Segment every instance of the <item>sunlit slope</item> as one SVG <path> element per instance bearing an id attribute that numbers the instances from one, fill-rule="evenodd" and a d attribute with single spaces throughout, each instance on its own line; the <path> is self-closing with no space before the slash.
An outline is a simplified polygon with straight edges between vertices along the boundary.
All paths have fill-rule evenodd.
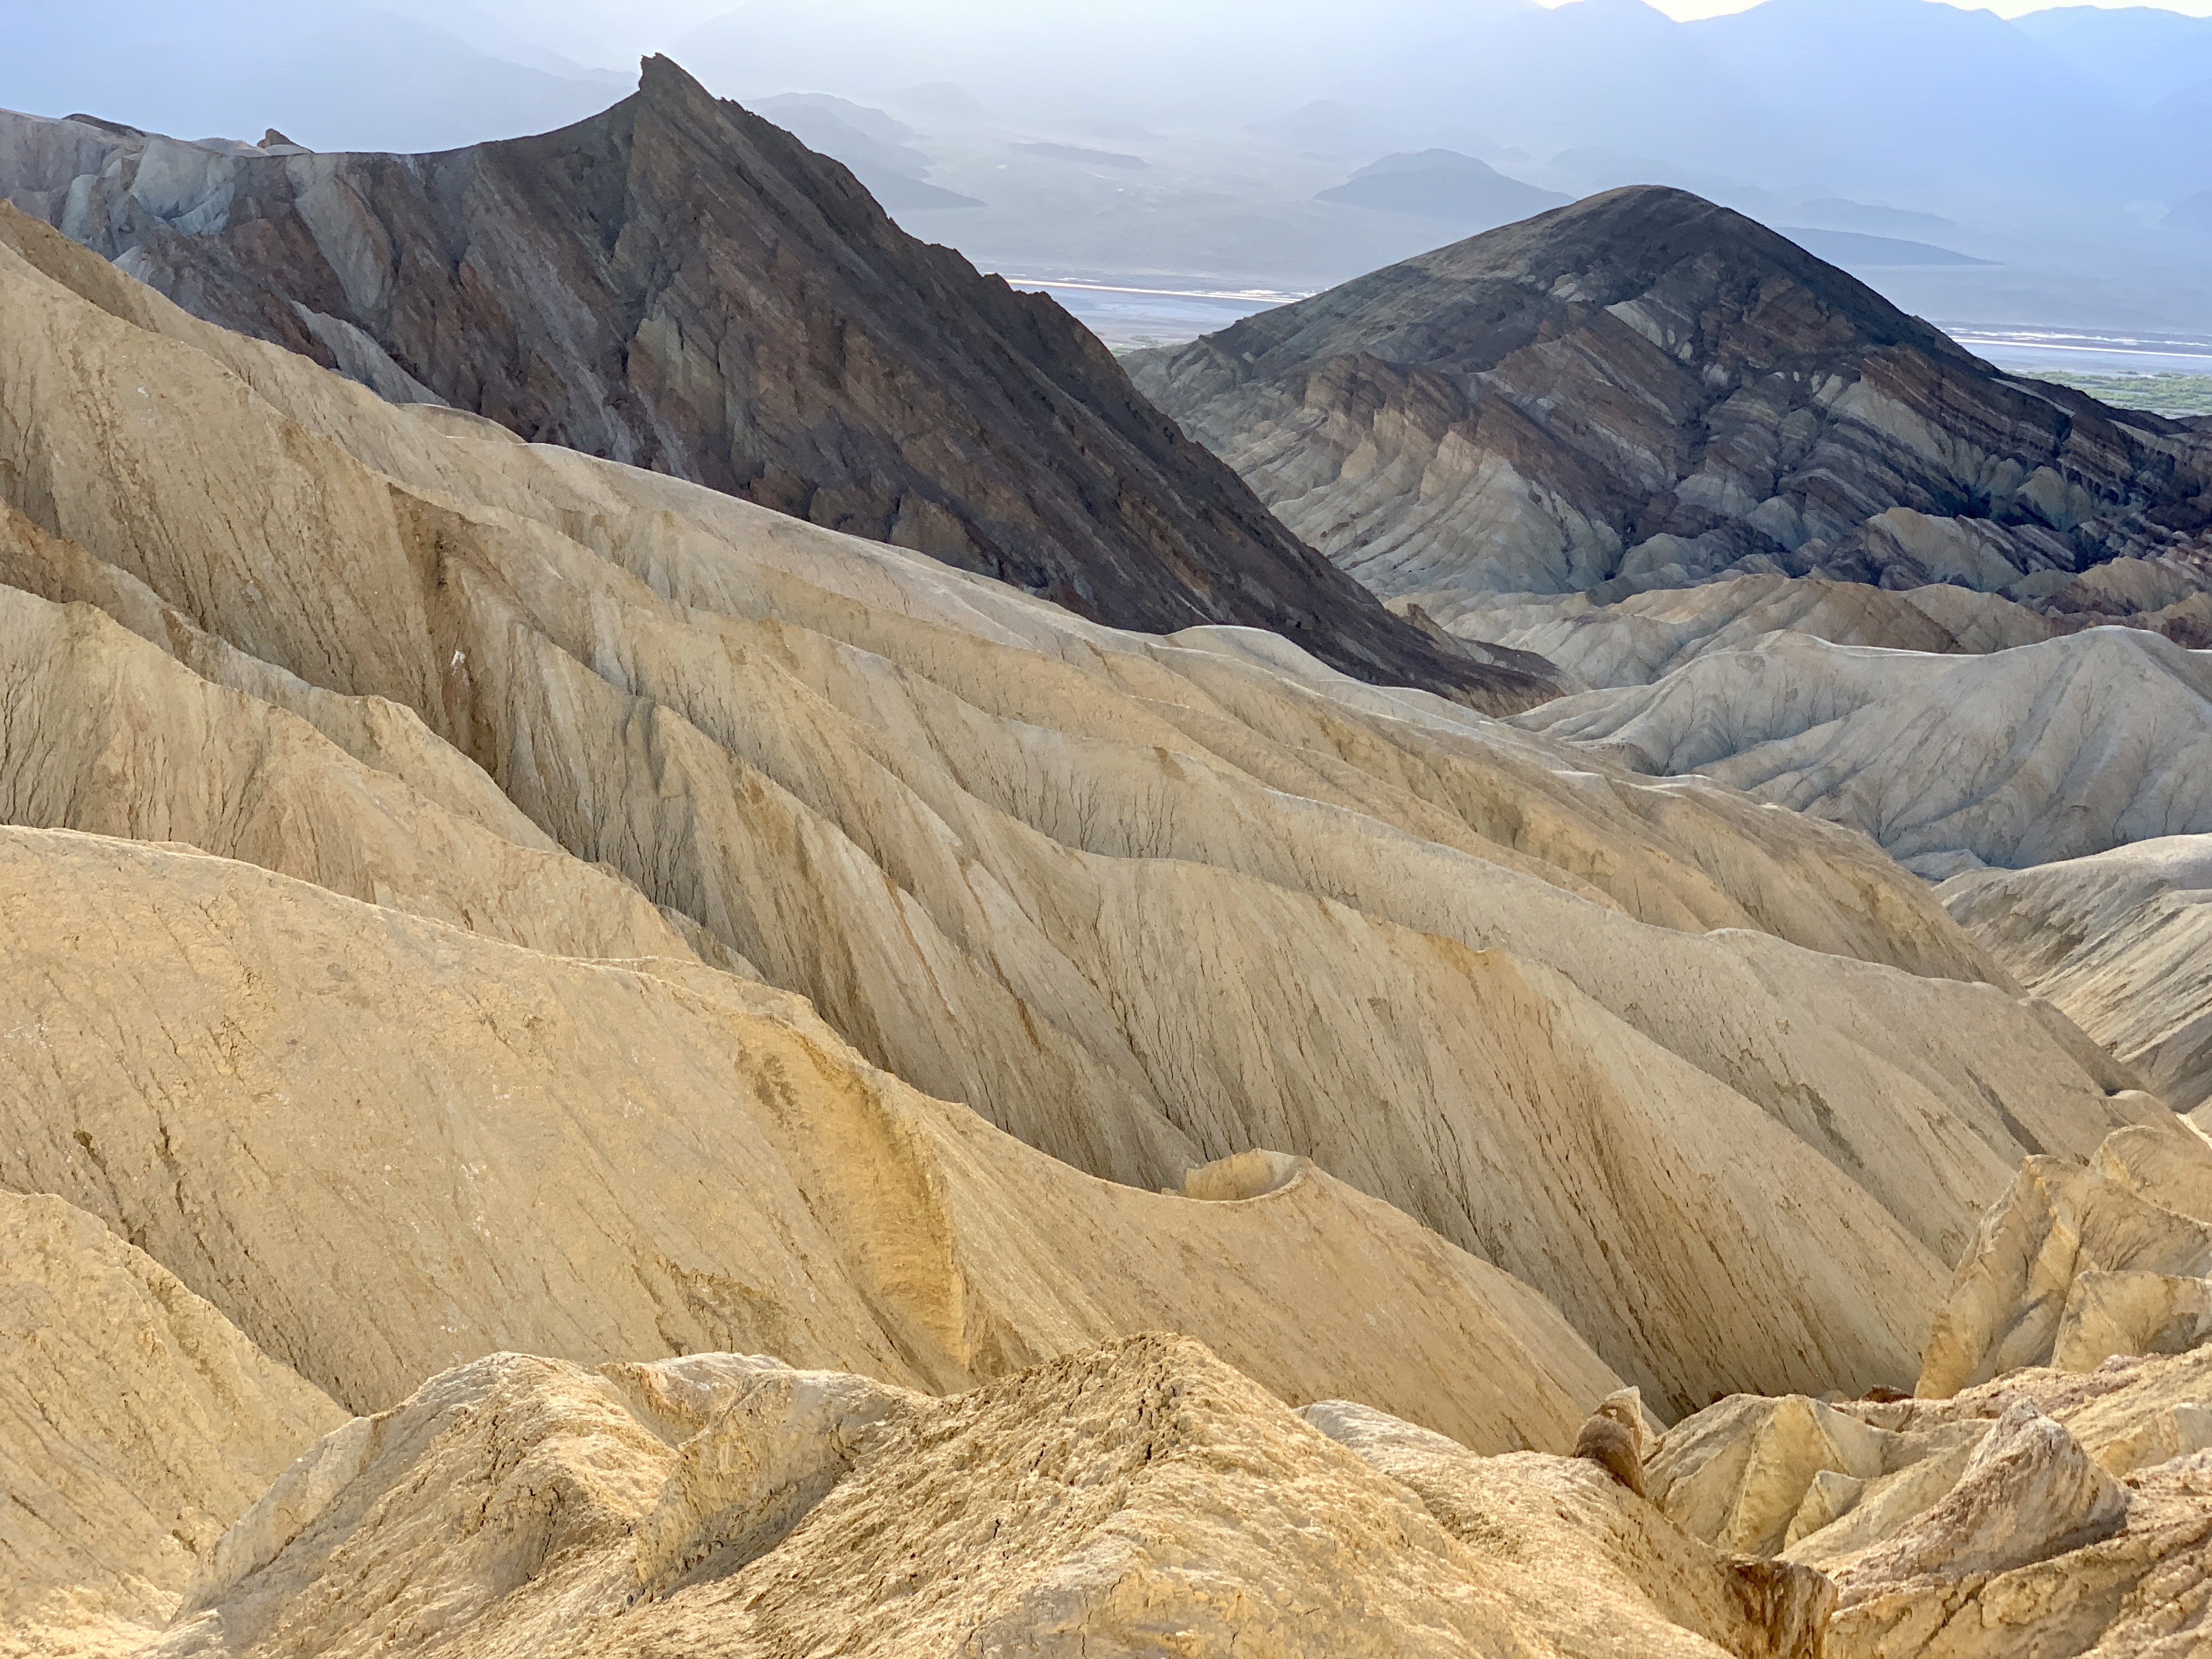
<path id="1" fill-rule="evenodd" d="M 95 660 L 82 684 L 222 682 L 148 694 L 258 785 L 274 732 L 301 757 L 295 835 L 248 834 L 176 747 L 143 756 L 161 725 L 87 696 L 24 701 L 8 763 L 30 778 L 19 822 L 135 834 L 189 832 L 303 879 L 572 957 L 695 952 L 804 995 L 869 1060 L 1090 1174 L 1145 1188 L 1179 1185 L 1187 1168 L 1260 1146 L 1304 1156 L 1550 1295 L 1610 1365 L 1680 1406 L 1725 1388 L 1856 1386 L 1911 1375 L 1925 1321 L 1982 1203 L 2027 1150 L 2087 1150 L 2142 1106 L 2107 1097 L 2127 1079 L 2065 1022 L 2030 1006 L 1923 890 L 1861 838 L 1697 784 L 1651 783 L 1425 696 L 1355 685 L 1264 635 L 1151 639 L 1097 628 L 993 583 L 664 478 L 539 447 L 443 410 L 394 408 L 297 357 L 198 324 L 59 236 L 9 217 L 0 275 L 0 483 L 21 517 L 6 556 L 25 662 Z M 434 830 L 376 841 L 361 804 L 371 789 Z M 553 896 L 501 906 L 526 878 Z M 411 868 L 396 850 L 451 848 Z M 582 862 L 550 875 L 549 847 Z"/>

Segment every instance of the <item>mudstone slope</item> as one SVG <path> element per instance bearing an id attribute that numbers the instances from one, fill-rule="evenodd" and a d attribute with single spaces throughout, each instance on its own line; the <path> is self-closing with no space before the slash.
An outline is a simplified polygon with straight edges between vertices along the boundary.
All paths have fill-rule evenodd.
<path id="1" fill-rule="evenodd" d="M 1834 644 L 1801 632 L 1777 632 L 1741 648 L 1705 653 L 1656 683 L 1569 696 L 1519 718 L 1530 729 L 1574 740 L 1648 775 L 1708 776 L 1759 799 L 1857 828 L 1933 880 L 1984 865 L 2013 869 L 2090 855 L 2147 840 L 2212 831 L 2205 765 L 2212 744 L 2212 657 L 2144 630 L 2109 626 L 1978 656 Z"/>
<path id="2" fill-rule="evenodd" d="M 1261 1147 L 1306 1158 L 1550 1296 L 1615 1371 L 1680 1407 L 1724 1386 L 1869 1384 L 1903 1376 L 1982 1202 L 2027 1152 L 2088 1152 L 2112 1128 L 2162 1111 L 2071 1025 L 2027 1000 L 1924 891 L 1863 840 L 1698 785 L 1648 784 L 1415 692 L 1376 693 L 1265 635 L 1118 635 L 983 580 L 673 481 L 537 445 L 443 410 L 388 405 L 295 356 L 200 325 L 67 241 L 20 217 L 1 282 L 32 327 L 9 337 L 9 574 L 32 672 L 70 690 L 17 698 L 20 823 L 140 838 L 190 834 L 289 876 L 518 945 L 595 957 L 690 956 L 801 994 L 869 1060 L 1090 1175 L 1147 1188 L 1180 1186 L 1188 1169 Z M 107 1094 L 46 1074 L 21 1109 L 105 1113 Z M 19 1171 L 11 1182 L 47 1187 L 77 1155 L 66 1134 Z M 1778 1201 L 1799 1181 L 1834 1188 L 1817 1211 Z M 240 769 L 276 813 L 241 820 Z M 100 467 L 54 467 L 56 451 L 102 454 Z M 274 1077 L 272 1097 L 319 1097 Z"/>
<path id="3" fill-rule="evenodd" d="M 1415 689 L 1377 690 L 1250 629 L 1121 634 L 985 578 L 430 404 L 396 405 L 293 353 L 200 322 L 48 227 L 0 209 L 0 903 L 10 945 L 0 982 L 0 1468 L 40 1471 L 0 1531 L 10 1587 L 0 1651 L 149 1656 L 959 1652 L 1769 1656 L 1996 1654 L 2007 1608 L 2038 1608 L 2051 1652 L 2160 1653 L 2203 1633 L 2211 1507 L 2193 1317 L 2212 1159 L 2196 1134 L 1861 836 L 1696 781 L 1656 781 Z M 1716 1488 L 1767 1506 L 1706 1534 Z M 1914 1381 L 1927 1402 L 1816 1401 Z M 1810 1416 L 1832 1451 L 1777 1437 Z"/>

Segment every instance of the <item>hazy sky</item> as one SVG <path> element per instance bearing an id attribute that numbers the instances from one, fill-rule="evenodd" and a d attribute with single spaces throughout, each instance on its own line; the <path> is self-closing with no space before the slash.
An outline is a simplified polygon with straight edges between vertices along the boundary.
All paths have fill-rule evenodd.
<path id="1" fill-rule="evenodd" d="M 569 53 L 585 61 L 626 67 L 639 52 L 666 45 L 698 23 L 735 9 L 743 0 L 633 0 L 616 7 L 602 0 L 381 0 L 390 9 L 446 24 L 489 45 L 485 36 L 507 36 Z M 1948 0 L 1952 3 L 2014 16 L 2060 4 L 2154 5 L 2194 15 L 2212 16 L 2212 0 Z M 1002 3 L 1026 10 L 1026 0 L 903 0 L 915 14 L 988 15 Z M 1747 9 L 1759 0 L 1649 0 L 1680 20 Z M 1281 0 L 1193 0 L 1217 12 L 1232 15 L 1241 9 L 1265 15 Z M 1097 5 L 1103 0 L 1060 0 L 1063 5 Z M 794 9 L 804 10 L 806 0 L 790 0 Z M 1571 0 L 1540 0 L 1546 4 L 1571 3 Z"/>
<path id="2" fill-rule="evenodd" d="M 2212 0 L 1948 0 L 1966 9 L 1990 10 L 2008 18 L 2051 8 L 2056 4 L 2090 4 L 2109 9 L 2147 5 L 2193 15 L 2212 16 Z M 1650 3 L 1679 19 L 1692 19 L 1747 9 L 1759 0 L 1650 0 Z M 1546 4 L 1568 3 L 1568 0 L 1541 0 Z"/>

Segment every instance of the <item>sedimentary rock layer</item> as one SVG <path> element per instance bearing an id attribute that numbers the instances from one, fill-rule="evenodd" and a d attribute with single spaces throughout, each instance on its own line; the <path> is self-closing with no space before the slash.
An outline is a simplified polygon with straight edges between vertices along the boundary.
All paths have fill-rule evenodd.
<path id="1" fill-rule="evenodd" d="M 2212 1413 L 2197 1402 L 2212 1375 L 2212 1346 L 2177 1357 L 2116 1358 L 2084 1375 L 2035 1368 L 2013 1371 L 1952 1399 L 1885 1401 L 1732 1397 L 1670 1430 L 1654 1449 L 1646 1474 L 1656 1506 L 1690 1534 L 1719 1547 L 1818 1570 L 1837 1585 L 1838 1608 L 1825 1635 L 1830 1659 L 2005 1659 L 2030 1640 L 2039 1653 L 2154 1657 L 2199 1651 L 2212 1625 Z"/>
<path id="2" fill-rule="evenodd" d="M 160 1655 L 406 1654 L 759 1655 L 822 1650 L 882 1656 L 1009 1650 L 1033 1652 L 1490 1656 L 1592 1659 L 1624 1650 L 1691 1659 L 1747 1653 L 1814 1659 L 1820 1623 L 1746 1593 L 1747 1571 L 1773 1578 L 1796 1570 L 1737 1562 L 1686 1534 L 1590 1463 L 1552 1455 L 1479 1459 L 1449 1440 L 1357 1406 L 1317 1407 L 1304 1420 L 1194 1343 L 1147 1337 L 1060 1359 L 954 1400 L 934 1400 L 854 1378 L 714 1357 L 589 1370 L 507 1355 L 439 1376 L 395 1410 L 326 1438 L 226 1540 Z"/>
<path id="3" fill-rule="evenodd" d="M 1948 1297 L 1931 1328 L 1917 1391 L 1941 1398 L 2025 1366 L 2087 1372 L 2115 1356 L 2179 1353 L 2212 1340 L 2212 1146 L 2194 1131 L 2176 1134 L 2138 1127 L 2115 1133 L 2085 1166 L 2050 1156 L 2027 1159 L 2010 1192 L 1991 1207 L 1972 1249 L 1960 1259 Z"/>
<path id="4" fill-rule="evenodd" d="M 252 1339 L 356 1411 L 388 1407 L 431 1372 L 507 1347 L 586 1361 L 704 1350 L 764 1351 L 933 1389 L 957 1388 L 1099 1337 L 1162 1326 L 1200 1334 L 1291 1399 L 1359 1391 L 1480 1443 L 1566 1445 L 1585 1393 L 1612 1377 L 1541 1298 L 1382 1203 L 1291 1161 L 1268 1181 L 1214 1170 L 1214 1201 L 1140 1192 L 1086 1176 L 868 1067 L 792 996 L 687 962 L 582 963 L 526 951 L 207 855 L 58 831 L 0 830 L 0 879 L 12 927 L 0 1183 L 55 1194 L 99 1216 L 216 1302 Z"/>
<path id="5" fill-rule="evenodd" d="M 2021 871 L 1969 870 L 1950 878 L 1937 891 L 1952 912 L 2024 985 L 2050 999 L 2180 1112 L 2199 1112 L 2212 1097 L 2212 838 L 2194 835 L 2160 837 Z"/>
<path id="6" fill-rule="evenodd" d="M 1235 466 L 1295 531 L 1386 598 L 1419 604 L 1446 626 L 1482 637 L 1473 593 L 1597 592 L 1601 599 L 1730 573 L 1815 575 L 1898 588 L 1948 581 L 2040 602 L 2074 585 L 2079 573 L 2121 555 L 2179 560 L 2199 592 L 2212 509 L 2212 437 L 2188 424 L 2101 405 L 2077 392 L 2005 377 L 1856 281 L 1750 220 L 1676 190 L 1616 190 L 1395 265 L 1181 348 L 1159 348 L 1130 360 L 1139 386 Z M 2063 609 L 2102 609 L 2079 594 Z"/>
<path id="7" fill-rule="evenodd" d="M 295 356 L 198 323 L 72 243 L 15 216 L 0 275 L 14 327 L 0 341 L 0 487 L 18 513 L 7 555 L 22 660 L 88 690 L 67 702 L 27 695 L 9 749 L 33 824 L 194 835 L 301 878 L 573 957 L 691 953 L 805 995 L 870 1060 L 1091 1175 L 1150 1189 L 1255 1146 L 1304 1157 L 1550 1296 L 1612 1368 L 1676 1410 L 1733 1386 L 1814 1389 L 1902 1380 L 1982 1205 L 2028 1152 L 2090 1152 L 2112 1128 L 2157 1111 L 2075 1029 L 2018 994 L 1929 896 L 1861 839 L 1698 785 L 1647 782 L 1422 695 L 1359 686 L 1273 636 L 1208 629 L 1164 641 L 1104 630 L 991 582 L 671 479 L 534 445 L 450 410 L 390 405 Z M 21 1095 L 96 1113 L 143 1109 L 112 1089 L 65 1090 L 46 1075 Z M 175 1176 L 143 1161 L 105 1205 L 171 1204 Z M 219 810 L 249 787 L 301 815 L 292 830 Z M 155 1254 L 259 1335 L 204 1262 Z M 400 860 L 392 821 L 441 838 L 436 869 Z M 380 1398 L 420 1377 L 428 1352 L 380 1364 Z M 198 768 L 161 745 L 173 729 L 218 752 Z M 578 863 L 557 878 L 522 855 L 551 846 Z M 539 882 L 525 933 L 510 888 Z M 137 703 L 89 687 L 149 686 Z"/>
<path id="8" fill-rule="evenodd" d="M 1549 693 L 1541 662 L 1478 663 L 1395 618 L 1284 529 L 1233 474 L 1144 401 L 1106 350 L 1045 295 L 1023 294 L 897 229 L 845 168 L 653 58 L 637 94 L 599 117 L 553 133 L 422 157 L 199 146 L 100 124 L 0 114 L 0 194 L 92 246 L 201 316 L 305 354 L 402 400 L 430 399 L 490 417 L 522 435 L 672 474 L 990 574 L 1114 625 L 1160 631 L 1208 622 L 1273 628 L 1361 678 L 1431 686 L 1486 707 L 1523 707 Z"/>
<path id="9" fill-rule="evenodd" d="M 1856 828 L 1932 879 L 1986 865 L 2013 868 L 2089 855 L 2132 842 L 2212 830 L 2212 658 L 2142 630 L 2108 627 L 1978 657 L 1839 646 L 1795 633 L 1770 635 L 1755 648 L 1705 654 L 1656 684 L 1576 695 L 1522 716 L 1528 729 L 1574 740 L 1647 774 L 1700 774 L 1765 801 Z"/>
<path id="10" fill-rule="evenodd" d="M 1980 654 L 2046 640 L 2060 630 L 2050 618 L 2006 599 L 1944 583 L 1899 591 L 1824 579 L 1750 574 L 1686 587 L 1657 589 L 1605 603 L 1585 595 L 1470 594 L 1464 622 L 1486 639 L 1546 654 L 1578 691 L 1651 684 L 1705 655 L 1758 648 L 1775 635 L 1802 634 L 1837 644 L 1948 654 Z"/>
<path id="11" fill-rule="evenodd" d="M 121 1651 L 167 1622 L 201 1559 L 271 1480 L 346 1415 L 323 1393 L 263 1353 L 212 1306 L 93 1217 L 54 1197 L 0 1190 L 0 1653 L 19 1659 Z"/>

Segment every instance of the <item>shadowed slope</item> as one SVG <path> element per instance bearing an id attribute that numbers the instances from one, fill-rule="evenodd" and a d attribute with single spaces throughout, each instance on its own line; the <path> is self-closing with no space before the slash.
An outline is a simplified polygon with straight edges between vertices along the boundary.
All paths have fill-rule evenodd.
<path id="1" fill-rule="evenodd" d="M 1480 634 L 1467 594 L 1601 591 L 1594 599 L 1692 583 L 1716 574 L 1817 575 L 1903 588 L 1942 580 L 2039 597 L 2102 560 L 2197 546 L 2212 519 L 2212 438 L 2158 416 L 2112 409 L 2061 387 L 2007 379 L 1851 277 L 1751 220 L 1677 190 L 1640 186 L 1612 191 L 1388 268 L 1188 345 L 1130 358 L 1139 386 L 1237 469 L 1295 531 L 1387 599 L 1419 603 L 1446 625 Z"/>
<path id="2" fill-rule="evenodd" d="M 400 398 L 433 398 L 495 419 L 524 436 L 682 477 L 832 526 L 981 571 L 1114 625 L 1159 632 L 1204 622 L 1256 625 L 1290 634 L 1334 665 L 1375 682 L 1422 684 L 1490 707 L 1524 707 L 1548 692 L 1540 661 L 1478 664 L 1394 617 L 1277 524 L 1241 482 L 1136 394 L 1111 356 L 1046 296 L 1022 294 L 896 228 L 845 168 L 652 58 L 638 93 L 598 117 L 555 132 L 429 155 L 233 154 L 76 123 L 0 117 L 0 189 L 203 317 L 305 353 Z"/>

